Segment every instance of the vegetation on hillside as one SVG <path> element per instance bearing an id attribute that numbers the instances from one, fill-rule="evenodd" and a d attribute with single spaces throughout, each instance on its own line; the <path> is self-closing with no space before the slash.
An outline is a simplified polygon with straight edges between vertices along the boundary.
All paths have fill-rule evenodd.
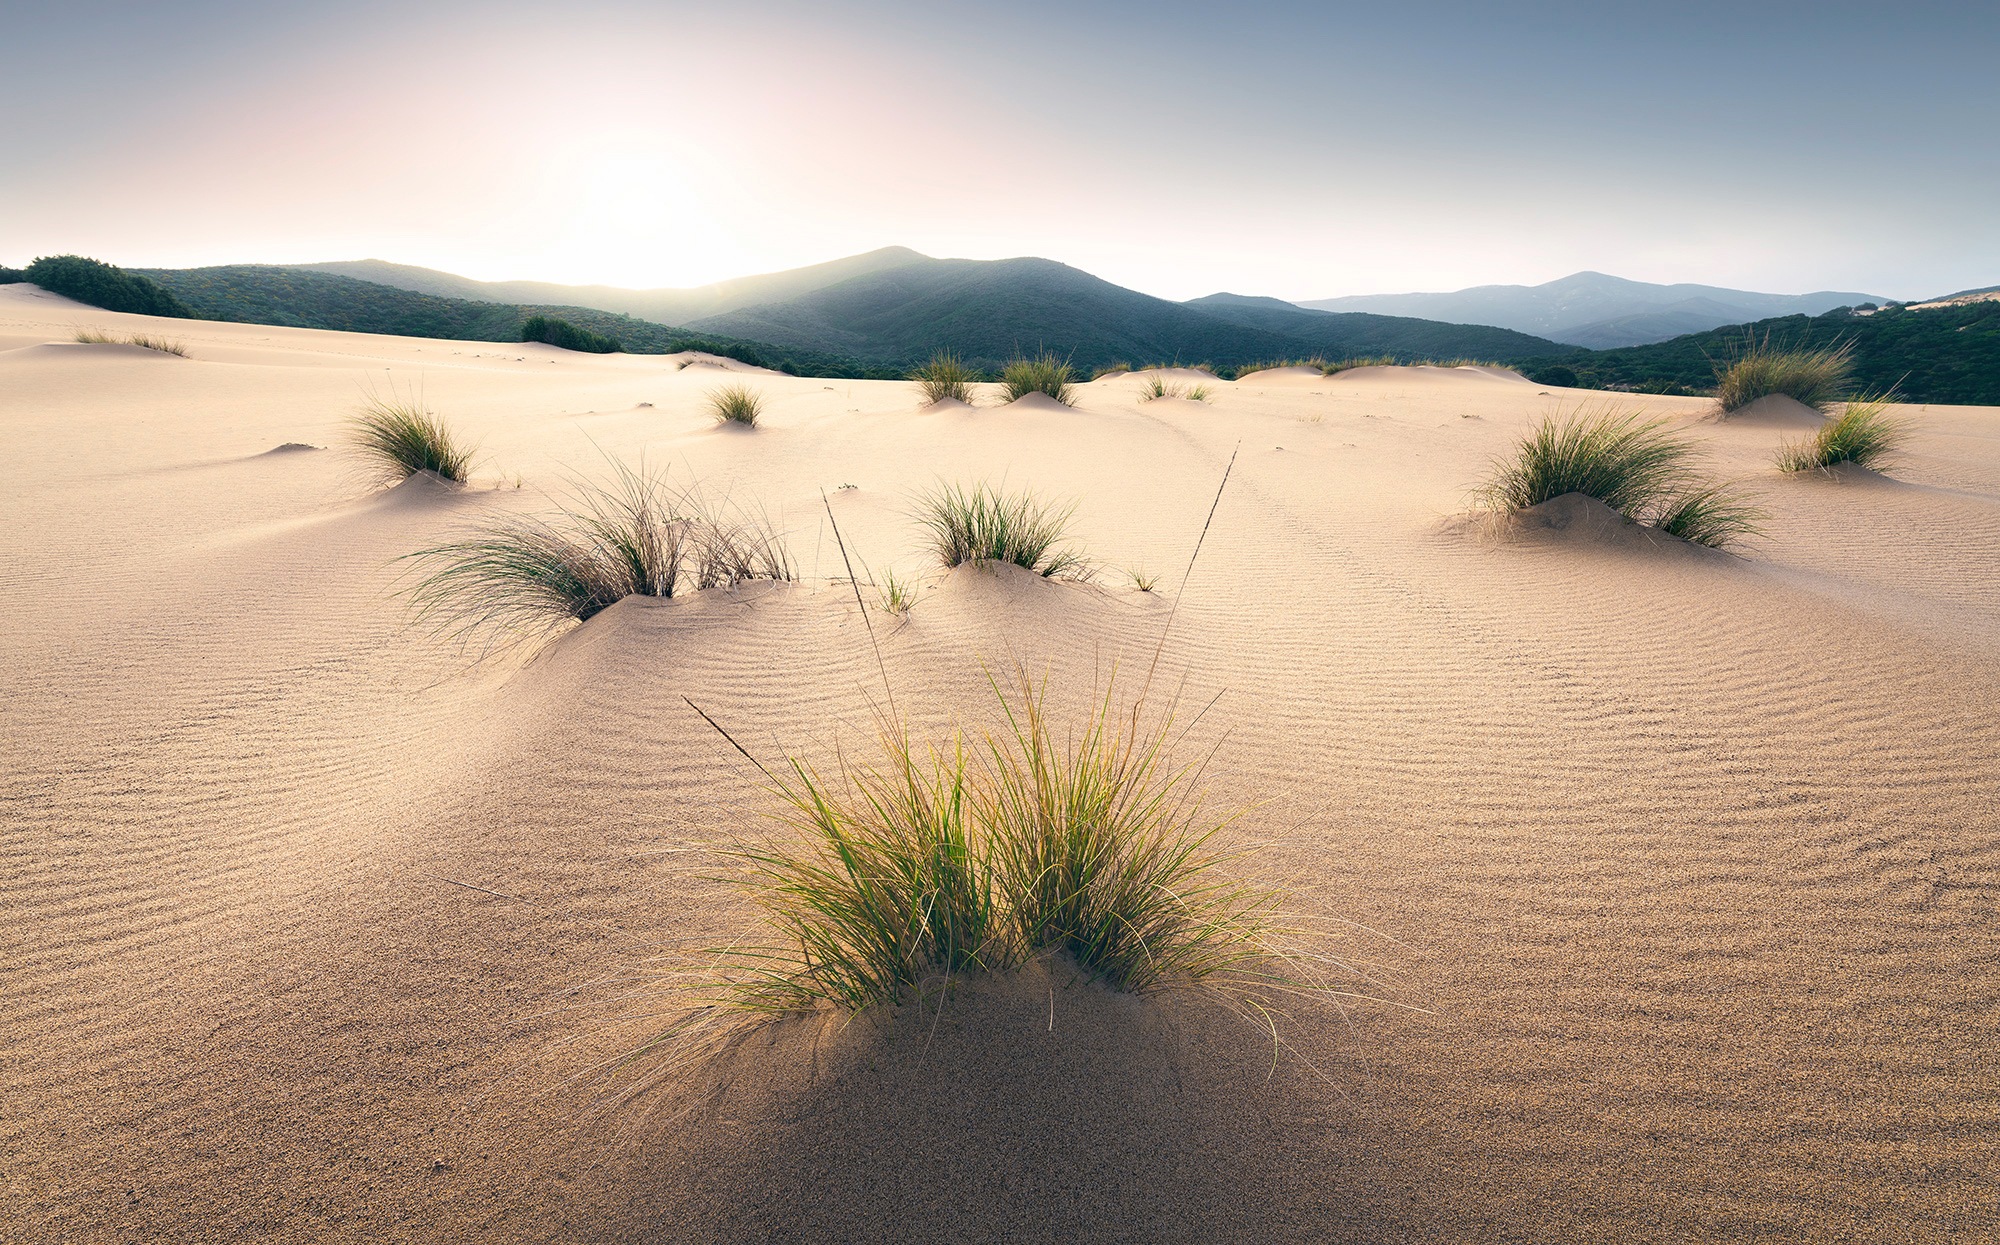
<path id="1" fill-rule="evenodd" d="M 590 353 L 617 353 L 623 351 L 620 343 L 614 338 L 580 328 L 563 319 L 536 313 L 528 317 L 521 327 L 520 341 L 545 343 L 569 350 Z"/>
<path id="2" fill-rule="evenodd" d="M 28 280 L 27 276 L 24 270 L 0 266 L 0 285 L 24 283 Z"/>
<path id="3" fill-rule="evenodd" d="M 186 318 L 195 314 L 174 295 L 149 278 L 97 260 L 73 255 L 36 258 L 23 273 L 26 280 L 44 289 L 79 302 L 115 312 Z"/>
<path id="4" fill-rule="evenodd" d="M 1790 316 L 1712 330 L 1650 345 L 1569 355 L 1512 360 L 1538 383 L 1640 392 L 1709 395 L 1716 389 L 1717 363 L 1727 361 L 1746 338 L 1781 343 L 1789 350 L 1824 350 L 1852 341 L 1852 383 L 1859 391 L 1880 393 L 1894 389 L 1908 402 L 2000 405 L 2000 303 L 1991 302 L 1919 310 L 1891 306 L 1868 315 L 1841 308 L 1817 317 Z M 1559 377 L 1558 370 L 1573 374 L 1574 382 Z"/>

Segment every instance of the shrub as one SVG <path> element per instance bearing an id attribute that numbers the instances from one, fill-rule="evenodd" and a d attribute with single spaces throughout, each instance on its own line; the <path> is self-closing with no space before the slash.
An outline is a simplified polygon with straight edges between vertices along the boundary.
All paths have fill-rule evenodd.
<path id="1" fill-rule="evenodd" d="M 973 385 L 980 379 L 978 373 L 967 365 L 952 351 L 940 351 L 911 373 L 910 379 L 917 383 L 928 405 L 950 400 L 971 404 L 974 394 Z"/>
<path id="2" fill-rule="evenodd" d="M 450 481 L 463 483 L 467 477 L 472 450 L 457 441 L 440 418 L 413 400 L 372 398 L 351 424 L 356 448 L 379 469 L 385 479 L 400 480 L 421 472 L 430 472 Z"/>
<path id="3" fill-rule="evenodd" d="M 619 353 L 623 347 L 615 339 L 575 326 L 562 319 L 538 314 L 529 317 L 523 324 L 520 337 L 522 342 L 539 342 L 578 352 L 599 353 Z"/>
<path id="4" fill-rule="evenodd" d="M 1002 383 L 1008 400 L 1013 401 L 1034 393 L 1044 394 L 1065 405 L 1074 405 L 1074 373 L 1070 364 L 1051 353 L 1044 353 L 1033 359 L 1018 357 L 1006 364 L 1002 374 Z"/>
<path id="5" fill-rule="evenodd" d="M 1854 340 L 1814 349 L 1785 349 L 1773 346 L 1768 336 L 1762 340 L 1748 339 L 1724 365 L 1719 365 L 1716 398 L 1723 413 L 1736 411 L 1763 397 L 1781 393 L 1815 409 L 1827 410 L 1845 394 L 1854 368 Z"/>
<path id="6" fill-rule="evenodd" d="M 1553 387 L 1570 388 L 1578 387 L 1578 374 L 1570 367 L 1562 365 L 1548 365 L 1531 370 L 1527 375 L 1528 379 L 1534 383 Z"/>
<path id="7" fill-rule="evenodd" d="M 1343 371 L 1366 367 L 1380 367 L 1399 366 L 1399 361 L 1393 356 L 1381 355 L 1379 356 L 1354 357 L 1333 361 L 1321 361 L 1318 365 L 1323 376 L 1331 376 Z"/>
<path id="8" fill-rule="evenodd" d="M 671 597 L 685 588 L 726 587 L 754 579 L 789 580 L 795 578 L 785 546 L 764 516 L 732 515 L 726 506 L 708 502 L 695 488 L 674 489 L 664 475 L 615 463 L 616 476 L 609 487 L 578 483 L 568 503 L 550 517 L 505 517 L 462 539 L 409 555 L 425 572 L 410 592 L 419 618 L 458 638 L 483 630 L 539 632 L 589 618 L 626 596 Z"/>
<path id="9" fill-rule="evenodd" d="M 192 318 L 192 312 L 170 293 L 149 278 L 129 273 L 112 265 L 80 256 L 68 255 L 37 258 L 25 271 L 26 279 L 42 288 L 80 302 L 112 311 L 168 317 Z"/>
<path id="10" fill-rule="evenodd" d="M 1846 462 L 1871 469 L 1883 464 L 1907 437 L 1908 423 L 1885 413 L 1891 399 L 1885 397 L 1847 403 L 1844 412 L 1824 425 L 1811 437 L 1781 445 L 1777 455 L 1778 466 L 1788 472 L 1830 468 Z"/>
<path id="11" fill-rule="evenodd" d="M 27 274 L 22 270 L 0 266 L 0 285 L 24 283 L 28 281 Z"/>
<path id="12" fill-rule="evenodd" d="M 720 387 L 708 393 L 707 400 L 710 411 L 719 423 L 733 424 L 748 427 L 756 427 L 764 407 L 762 396 L 748 384 L 738 383 Z"/>
<path id="13" fill-rule="evenodd" d="M 1593 497 L 1634 520 L 1697 543 L 1723 548 L 1737 537 L 1753 532 L 1760 513 L 1743 502 L 1731 487 L 1709 482 L 1694 471 L 1695 447 L 1667 430 L 1667 422 L 1607 409 L 1593 416 L 1582 409 L 1568 416 L 1549 416 L 1521 441 L 1512 459 L 1496 462 L 1480 495 L 1495 510 L 1519 511 L 1573 492 Z"/>
<path id="14" fill-rule="evenodd" d="M 1080 555 L 1062 547 L 1074 505 L 1050 506 L 1027 491 L 1007 494 L 981 483 L 968 490 L 947 484 L 919 498 L 915 518 L 930 534 L 933 553 L 946 568 L 982 561 L 1009 562 L 1047 577 L 1084 578 L 1090 573 Z"/>

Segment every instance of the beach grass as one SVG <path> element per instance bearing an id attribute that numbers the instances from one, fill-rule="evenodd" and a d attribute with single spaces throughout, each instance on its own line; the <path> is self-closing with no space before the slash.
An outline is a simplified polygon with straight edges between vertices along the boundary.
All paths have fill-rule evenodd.
<path id="1" fill-rule="evenodd" d="M 892 570 L 884 569 L 878 585 L 878 603 L 884 612 L 899 616 L 906 615 L 915 602 L 917 586 L 913 581 L 899 576 Z"/>
<path id="2" fill-rule="evenodd" d="M 409 592 L 418 620 L 456 639 L 476 634 L 539 633 L 591 617 L 627 596 L 672 597 L 684 590 L 732 586 L 751 580 L 789 581 L 796 578 L 785 543 L 765 516 L 705 497 L 698 488 L 672 486 L 666 474 L 614 461 L 610 484 L 577 483 L 553 515 L 500 517 L 468 536 L 410 554 L 421 575 Z"/>
<path id="3" fill-rule="evenodd" d="M 1841 414 L 1831 419 L 1808 438 L 1783 444 L 1777 454 L 1777 464 L 1787 473 L 1829 468 L 1848 463 L 1871 469 L 1882 467 L 1907 438 L 1908 421 L 1888 416 L 1889 396 L 1849 402 Z"/>
<path id="4" fill-rule="evenodd" d="M 764 410 L 764 399 L 754 388 L 744 382 L 720 386 L 705 395 L 709 411 L 719 423 L 755 428 Z"/>
<path id="5" fill-rule="evenodd" d="M 929 535 L 933 554 L 946 568 L 987 561 L 1013 564 L 1050 578 L 1087 578 L 1090 570 L 1081 555 L 1066 544 L 1068 524 L 1074 510 L 1073 504 L 1049 504 L 1029 491 L 1006 492 L 982 482 L 969 488 L 945 483 L 919 497 L 913 516 Z"/>
<path id="6" fill-rule="evenodd" d="M 1684 540 L 1713 548 L 1725 549 L 1749 537 L 1761 534 L 1766 513 L 1748 502 L 1734 485 L 1720 483 L 1691 485 L 1660 500 L 1647 518 L 1656 529 Z"/>
<path id="7" fill-rule="evenodd" d="M 1717 370 L 1716 400 L 1723 413 L 1734 412 L 1765 396 L 1784 395 L 1816 410 L 1827 411 L 1846 395 L 1854 369 L 1854 340 L 1818 348 L 1786 348 L 1773 344 L 1768 336 L 1763 339 L 1749 338 Z"/>
<path id="8" fill-rule="evenodd" d="M 122 338 L 98 329 L 80 328 L 74 332 L 73 340 L 81 344 L 128 344 L 183 358 L 191 357 L 184 343 L 177 340 L 141 333 L 132 333 Z"/>
<path id="9" fill-rule="evenodd" d="M 971 404 L 974 396 L 973 386 L 980 380 L 979 373 L 962 361 L 958 355 L 950 351 L 940 351 L 911 373 L 910 379 L 917 383 L 927 405 L 949 400 Z"/>
<path id="10" fill-rule="evenodd" d="M 425 408 L 417 399 L 393 398 L 371 398 L 349 425 L 354 447 L 388 479 L 397 481 L 422 472 L 430 472 L 448 481 L 463 483 L 467 478 L 473 450 L 457 439 L 439 415 Z"/>
<path id="11" fill-rule="evenodd" d="M 1066 406 L 1074 404 L 1075 372 L 1069 363 L 1052 353 L 1045 352 L 1033 358 L 1017 357 L 1006 364 L 1002 372 L 1001 382 L 1008 402 L 1037 393 L 1043 394 Z"/>
<path id="12" fill-rule="evenodd" d="M 1151 401 L 1165 398 L 1204 402 L 1212 395 L 1210 389 L 1204 384 L 1188 384 L 1167 379 L 1157 371 L 1146 375 L 1141 381 L 1141 401 Z"/>

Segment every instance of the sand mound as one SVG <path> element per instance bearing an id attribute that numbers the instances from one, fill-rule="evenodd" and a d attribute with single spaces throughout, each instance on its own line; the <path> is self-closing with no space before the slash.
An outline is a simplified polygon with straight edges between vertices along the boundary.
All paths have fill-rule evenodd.
<path id="1" fill-rule="evenodd" d="M 1039 411 L 1059 413 L 1072 413 L 1075 408 L 1066 405 L 1043 393 L 1033 392 L 1004 404 L 1003 409 L 1018 411 Z"/>
<path id="2" fill-rule="evenodd" d="M 1721 417 L 1735 424 L 1790 429 L 1815 429 L 1825 424 L 1826 418 L 1823 413 L 1785 394 L 1772 394 L 1758 399 L 1736 410 L 1723 413 Z"/>
<path id="3" fill-rule="evenodd" d="M 1636 522 L 1597 499 L 1580 493 L 1566 493 L 1512 516 L 1513 526 L 1524 532 L 1558 534 L 1565 539 L 1635 548 L 1648 548 L 1663 545 L 1685 545 L 1682 541 Z"/>
<path id="4" fill-rule="evenodd" d="M 305 453 L 322 451 L 325 447 L 318 446 L 301 442 L 287 442 L 276 446 L 255 457 L 267 457 L 300 453 Z"/>
<path id="5" fill-rule="evenodd" d="M 918 409 L 919 414 L 939 414 L 957 412 L 969 412 L 977 409 L 969 403 L 953 398 L 946 398 L 936 402 L 922 405 Z"/>

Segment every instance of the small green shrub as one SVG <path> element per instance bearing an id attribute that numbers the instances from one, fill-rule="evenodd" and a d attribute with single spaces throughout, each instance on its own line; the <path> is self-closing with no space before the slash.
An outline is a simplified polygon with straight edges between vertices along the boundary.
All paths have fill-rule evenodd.
<path id="1" fill-rule="evenodd" d="M 738 383 L 720 387 L 709 392 L 707 400 L 711 414 L 721 423 L 752 427 L 756 426 L 763 412 L 764 405 L 762 397 L 748 384 Z"/>
<path id="2" fill-rule="evenodd" d="M 917 383 L 926 403 L 931 404 L 949 400 L 971 404 L 974 396 L 973 386 L 980 380 L 979 374 L 965 363 L 952 351 L 940 351 L 911 373 L 910 379 Z"/>
<path id="3" fill-rule="evenodd" d="M 1885 414 L 1891 399 L 1884 397 L 1847 403 L 1844 413 L 1825 424 L 1811 437 L 1781 445 L 1777 455 L 1778 466 L 1786 472 L 1826 469 L 1845 463 L 1873 469 L 1882 465 L 1907 438 L 1909 423 Z"/>
<path id="4" fill-rule="evenodd" d="M 37 258 L 25 271 L 26 280 L 44 289 L 80 302 L 112 311 L 168 317 L 192 318 L 193 313 L 170 293 L 149 278 L 127 272 L 115 266 L 81 256 L 69 255 Z"/>
<path id="5" fill-rule="evenodd" d="M 462 483 L 466 480 L 473 451 L 456 440 L 440 417 L 412 400 L 372 398 L 350 425 L 356 447 L 387 479 L 400 480 L 421 472 L 431 472 L 447 480 Z"/>
<path id="6" fill-rule="evenodd" d="M 540 342 L 573 351 L 604 354 L 622 352 L 622 346 L 615 339 L 579 327 L 559 318 L 538 314 L 527 318 L 522 326 L 520 340 L 524 342 Z"/>
<path id="7" fill-rule="evenodd" d="M 966 489 L 948 483 L 919 498 L 914 516 L 930 535 L 933 553 L 946 568 L 982 561 L 1009 562 L 1047 577 L 1084 578 L 1090 573 L 1080 554 L 1063 547 L 1073 505 L 1051 506 L 1027 491 L 1004 493 L 983 483 Z"/>
<path id="8" fill-rule="evenodd" d="M 1036 393 L 1043 394 L 1065 405 L 1073 405 L 1075 375 L 1069 363 L 1051 353 L 1045 353 L 1035 358 L 1017 358 L 1004 365 L 1001 382 L 1009 402 Z"/>
<path id="9" fill-rule="evenodd" d="M 1562 365 L 1549 365 L 1537 368 L 1528 373 L 1528 379 L 1534 383 L 1551 387 L 1570 388 L 1578 387 L 1578 374 L 1570 367 Z"/>
<path id="10" fill-rule="evenodd" d="M 1854 367 L 1854 340 L 1830 346 L 1811 349 L 1786 349 L 1774 346 L 1768 338 L 1747 340 L 1726 363 L 1718 366 L 1716 399 L 1723 413 L 1734 412 L 1763 397 L 1782 394 L 1817 410 L 1828 410 L 1846 393 Z"/>
<path id="11" fill-rule="evenodd" d="M 23 270 L 0 266 L 0 285 L 26 283 L 28 279 L 27 274 Z"/>

